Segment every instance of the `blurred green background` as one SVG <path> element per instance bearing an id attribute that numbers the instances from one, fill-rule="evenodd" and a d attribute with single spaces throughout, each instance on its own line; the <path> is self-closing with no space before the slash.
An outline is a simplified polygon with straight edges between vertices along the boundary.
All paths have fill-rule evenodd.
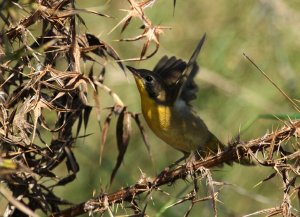
<path id="1" fill-rule="evenodd" d="M 207 38 L 198 60 L 201 68 L 196 80 L 199 87 L 198 99 L 194 103 L 194 108 L 205 121 L 211 131 L 225 143 L 229 141 L 242 129 L 241 140 L 246 140 L 259 137 L 281 126 L 281 121 L 261 119 L 254 120 L 261 114 L 282 114 L 291 115 L 297 113 L 287 101 L 243 56 L 243 52 L 250 56 L 292 99 L 299 99 L 300 37 L 300 5 L 297 0 L 289 1 L 274 1 L 262 0 L 258 1 L 224 0 L 214 1 L 194 0 L 178 0 L 173 16 L 173 0 L 157 0 L 155 4 L 146 10 L 146 14 L 154 24 L 171 27 L 160 38 L 160 49 L 154 57 L 146 61 L 125 63 L 135 67 L 151 69 L 163 55 L 175 56 L 188 60 L 201 36 L 206 32 Z M 101 131 L 98 125 L 95 112 L 93 112 L 86 133 L 92 135 L 84 139 L 79 139 L 74 150 L 80 166 L 80 170 L 75 181 L 67 186 L 57 188 L 57 194 L 75 203 L 85 201 L 95 193 L 110 192 L 135 183 L 141 176 L 141 171 L 151 178 L 182 155 L 156 138 L 143 121 L 151 147 L 154 163 L 153 165 L 137 128 L 134 123 L 131 138 L 124 162 L 119 171 L 112 186 L 108 189 L 110 175 L 117 156 L 115 129 L 116 118 L 112 119 L 101 165 L 99 165 L 99 148 L 101 137 Z M 231 167 L 216 168 L 212 170 L 214 180 L 227 183 L 220 192 L 217 207 L 219 216 L 241 216 L 261 209 L 279 206 L 283 198 L 282 185 L 278 176 L 254 188 L 254 186 L 272 173 L 271 169 L 260 167 L 251 168 L 235 165 Z M 116 42 L 117 39 L 136 36 L 142 32 L 140 20 L 134 20 L 121 36 L 119 28 L 109 35 L 107 34 L 126 14 L 122 9 L 129 9 L 128 1 L 87 1 L 77 1 L 77 8 L 86 8 L 110 15 L 117 19 L 110 19 L 88 14 L 81 14 L 86 23 L 87 29 L 81 25 L 80 33 L 87 31 L 94 34 L 114 47 L 122 58 L 139 57 L 144 42 Z M 192 184 L 184 181 L 178 181 L 173 185 L 161 188 L 170 194 L 170 196 L 155 191 L 151 200 L 140 196 L 140 201 L 150 200 L 146 212 L 151 216 L 183 216 L 190 204 L 189 202 L 167 209 L 166 208 L 192 189 Z M 108 67 L 105 84 L 118 94 L 127 106 L 129 111 L 140 112 L 140 99 L 132 77 L 128 72 L 128 80 L 115 63 Z M 211 202 L 203 202 L 195 205 L 190 216 L 214 216 Z M 113 105 L 112 99 L 101 91 L 102 122 L 107 112 L 104 108 Z M 199 191 L 201 196 L 208 194 L 208 188 L 204 180 Z M 96 72 L 101 69 L 101 65 L 95 65 Z M 91 97 L 90 105 L 95 105 Z M 61 169 L 62 176 L 67 172 Z M 299 209 L 298 202 L 293 204 Z M 119 207 L 120 214 L 123 208 Z"/>

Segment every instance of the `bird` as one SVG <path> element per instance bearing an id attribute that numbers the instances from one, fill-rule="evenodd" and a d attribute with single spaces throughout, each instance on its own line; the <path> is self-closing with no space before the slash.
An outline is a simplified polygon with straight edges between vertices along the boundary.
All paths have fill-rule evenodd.
<path id="1" fill-rule="evenodd" d="M 153 70 L 139 69 L 129 66 L 127 67 L 134 77 L 141 100 L 141 107 L 142 113 L 146 122 L 155 135 L 172 147 L 184 154 L 184 159 L 192 154 L 197 159 L 203 158 L 218 153 L 218 151 L 226 149 L 226 147 L 214 134 L 210 132 L 206 124 L 194 110 L 190 102 L 195 99 L 198 89 L 194 79 L 199 70 L 199 67 L 196 61 L 207 35 L 205 33 L 200 40 L 188 62 L 186 62 L 174 56 L 170 57 L 164 56 L 157 63 Z"/>

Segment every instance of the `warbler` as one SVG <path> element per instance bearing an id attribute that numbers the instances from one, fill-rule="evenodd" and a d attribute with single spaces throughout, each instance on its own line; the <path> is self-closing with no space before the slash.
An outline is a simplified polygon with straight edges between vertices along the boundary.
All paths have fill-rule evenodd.
<path id="1" fill-rule="evenodd" d="M 182 152 L 187 156 L 193 153 L 200 157 L 205 157 L 209 155 L 217 153 L 219 150 L 223 150 L 225 147 L 208 129 L 203 120 L 194 112 L 190 102 L 195 99 L 198 88 L 194 80 L 195 75 L 199 72 L 199 67 L 196 61 L 205 40 L 206 35 L 204 34 L 192 55 L 188 63 L 173 56 L 169 58 L 165 56 L 161 58 L 152 71 L 145 69 L 137 69 L 127 66 L 134 76 L 136 84 L 140 94 L 142 113 L 150 129 L 161 139 L 166 143 L 176 149 Z"/>

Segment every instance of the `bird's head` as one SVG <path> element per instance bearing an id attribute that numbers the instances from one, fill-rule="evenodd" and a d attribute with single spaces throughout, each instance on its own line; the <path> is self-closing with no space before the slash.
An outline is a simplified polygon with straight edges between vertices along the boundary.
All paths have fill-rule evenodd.
<path id="1" fill-rule="evenodd" d="M 156 74 L 149 70 L 143 69 L 136 69 L 132 67 L 128 66 L 127 67 L 132 73 L 134 77 L 139 91 L 142 98 L 144 97 L 148 97 L 156 101 L 157 102 L 161 102 L 163 103 L 166 99 L 166 93 L 163 82 L 159 76 L 160 75 Z"/>

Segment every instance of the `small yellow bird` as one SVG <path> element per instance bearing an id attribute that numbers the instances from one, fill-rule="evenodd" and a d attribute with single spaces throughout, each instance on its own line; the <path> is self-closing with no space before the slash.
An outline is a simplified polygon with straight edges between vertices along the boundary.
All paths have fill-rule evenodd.
<path id="1" fill-rule="evenodd" d="M 205 123 L 198 115 L 194 113 L 190 104 L 191 100 L 195 99 L 198 88 L 193 80 L 199 69 L 196 60 L 203 44 L 205 40 L 205 34 L 197 46 L 188 63 L 174 57 L 169 58 L 166 56 L 162 57 L 152 71 L 144 69 L 137 69 L 127 66 L 129 70 L 133 73 L 141 98 L 142 113 L 148 125 L 157 136 L 172 147 L 182 152 L 187 156 L 191 153 L 197 154 L 195 158 L 204 157 L 216 153 L 221 149 L 222 151 L 225 147 L 208 129 Z"/>

